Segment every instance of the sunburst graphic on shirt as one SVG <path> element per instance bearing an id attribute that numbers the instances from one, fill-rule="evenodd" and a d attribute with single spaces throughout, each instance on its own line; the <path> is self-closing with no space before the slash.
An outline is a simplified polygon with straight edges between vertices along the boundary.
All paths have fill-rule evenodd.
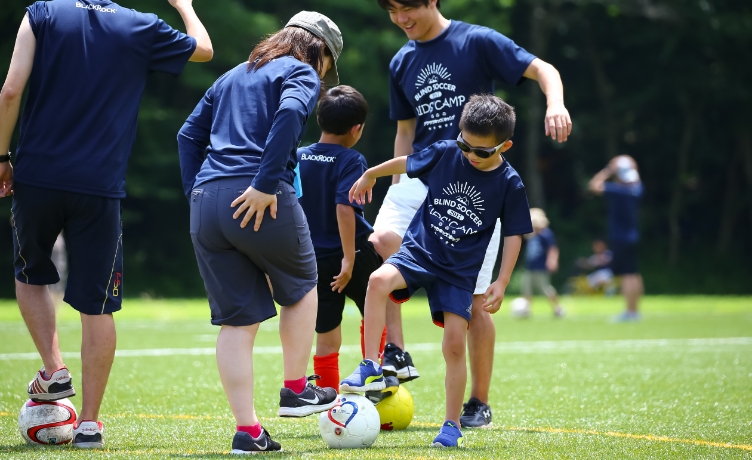
<path id="1" fill-rule="evenodd" d="M 421 87 L 428 83 L 434 83 L 440 80 L 448 80 L 451 78 L 451 74 L 442 64 L 438 64 L 434 62 L 421 70 L 415 83 L 415 87 Z"/>
<path id="2" fill-rule="evenodd" d="M 472 207 L 479 211 L 484 211 L 483 203 L 486 201 L 481 197 L 481 193 L 476 190 L 475 186 L 466 183 L 455 182 L 457 183 L 450 184 L 442 189 L 443 193 L 446 195 L 455 197 L 454 199 L 460 202 L 466 206 L 470 205 L 472 202 Z"/>

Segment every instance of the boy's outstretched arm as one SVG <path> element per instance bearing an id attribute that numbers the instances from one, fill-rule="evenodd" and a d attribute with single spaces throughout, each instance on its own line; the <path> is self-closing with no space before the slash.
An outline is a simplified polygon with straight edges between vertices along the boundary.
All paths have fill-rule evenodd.
<path id="1" fill-rule="evenodd" d="M 340 273 L 333 277 L 333 281 L 330 284 L 332 290 L 341 293 L 347 285 L 351 279 L 355 260 L 355 214 L 354 210 L 351 206 L 344 204 L 337 204 L 336 209 L 337 223 L 343 252 L 343 256 Z"/>
<path id="2" fill-rule="evenodd" d="M 504 299 L 506 287 L 510 281 L 522 244 L 522 235 L 513 235 L 504 237 L 502 255 L 498 278 L 488 288 L 484 296 L 483 308 L 490 313 L 494 313 L 499 310 Z"/>
<path id="3" fill-rule="evenodd" d="M 350 202 L 354 201 L 361 205 L 372 201 L 372 190 L 377 178 L 392 175 L 402 174 L 406 172 L 406 168 L 407 156 L 400 156 L 387 161 L 368 169 L 353 185 L 349 192 L 349 198 Z"/>

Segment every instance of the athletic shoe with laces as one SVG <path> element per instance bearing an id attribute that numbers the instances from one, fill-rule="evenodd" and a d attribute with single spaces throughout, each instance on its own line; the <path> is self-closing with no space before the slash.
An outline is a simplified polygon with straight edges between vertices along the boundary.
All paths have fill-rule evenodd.
<path id="1" fill-rule="evenodd" d="M 420 376 L 412 361 L 410 354 L 392 343 L 387 343 L 385 346 L 382 359 L 382 368 L 385 375 L 396 375 L 400 382 L 406 382 L 417 378 Z"/>
<path id="2" fill-rule="evenodd" d="M 386 386 L 381 367 L 376 363 L 369 359 L 364 359 L 350 376 L 340 382 L 340 392 L 359 393 L 369 391 L 378 391 L 383 390 Z"/>
<path id="3" fill-rule="evenodd" d="M 102 422 L 98 421 L 83 421 L 74 429 L 72 446 L 79 448 L 103 448 L 104 444 L 104 440 L 103 436 L 104 428 Z"/>
<path id="4" fill-rule="evenodd" d="M 72 384 L 72 378 L 67 368 L 63 367 L 52 373 L 49 378 L 45 378 L 45 369 L 43 368 L 38 371 L 34 379 L 30 380 L 27 391 L 29 398 L 34 401 L 53 401 L 69 397 L 75 395 L 75 391 Z"/>
<path id="5" fill-rule="evenodd" d="M 396 393 L 399 387 L 399 379 L 395 376 L 386 376 L 385 374 L 384 378 L 385 384 L 385 388 L 381 390 L 366 391 L 365 396 L 374 404 L 376 404 L 383 400 L 383 399 Z"/>
<path id="6" fill-rule="evenodd" d="M 445 421 L 438 434 L 434 439 L 431 445 L 433 447 L 461 447 L 464 441 L 462 433 L 455 423 L 451 421 Z"/>
<path id="7" fill-rule="evenodd" d="M 471 397 L 468 402 L 463 404 L 463 409 L 460 418 L 460 423 L 463 428 L 468 427 L 483 427 L 491 424 L 492 420 L 492 414 L 490 406 L 484 403 L 475 397 Z"/>
<path id="8" fill-rule="evenodd" d="M 299 394 L 290 389 L 283 387 L 280 391 L 280 407 L 277 415 L 284 417 L 304 417 L 316 413 L 326 411 L 335 405 L 337 396 L 337 392 L 334 388 L 326 387 L 319 387 L 309 382 L 321 378 L 317 375 L 312 375 L 307 378 L 308 382 L 303 391 Z"/>
<path id="9" fill-rule="evenodd" d="M 254 454 L 260 452 L 277 451 L 281 451 L 281 445 L 273 440 L 271 438 L 270 434 L 262 427 L 262 434 L 257 438 L 253 438 L 248 432 L 237 431 L 233 438 L 231 454 Z"/>

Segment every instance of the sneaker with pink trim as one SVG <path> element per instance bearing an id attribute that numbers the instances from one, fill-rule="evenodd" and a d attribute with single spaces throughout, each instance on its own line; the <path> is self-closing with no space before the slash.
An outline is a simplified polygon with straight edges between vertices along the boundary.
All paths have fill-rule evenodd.
<path id="1" fill-rule="evenodd" d="M 102 422 L 98 421 L 83 421 L 74 429 L 73 446 L 79 448 L 104 448 L 104 441 L 103 434 L 104 430 Z"/>
<path id="2" fill-rule="evenodd" d="M 72 378 L 67 368 L 63 367 L 52 373 L 49 377 L 45 377 L 45 368 L 40 369 L 34 379 L 29 383 L 27 392 L 30 399 L 34 401 L 53 401 L 70 397 L 76 394 L 72 384 Z"/>

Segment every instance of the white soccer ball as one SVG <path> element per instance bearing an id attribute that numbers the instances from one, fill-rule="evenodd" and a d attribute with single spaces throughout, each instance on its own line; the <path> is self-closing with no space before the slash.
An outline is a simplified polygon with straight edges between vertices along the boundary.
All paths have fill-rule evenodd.
<path id="1" fill-rule="evenodd" d="M 69 443 L 73 438 L 74 425 L 77 419 L 77 412 L 71 401 L 67 398 L 56 401 L 38 402 L 27 400 L 21 408 L 18 419 L 19 432 L 28 444 L 56 445 Z"/>
<path id="2" fill-rule="evenodd" d="M 380 421 L 379 414 L 372 402 L 362 395 L 349 393 L 339 395 L 335 405 L 327 411 L 320 414 L 319 425 L 321 436 L 330 448 L 362 448 L 372 446 L 380 430 Z"/>
<path id="3" fill-rule="evenodd" d="M 530 302 L 526 299 L 522 297 L 518 297 L 513 299 L 510 306 L 511 315 L 518 318 L 525 318 L 529 317 L 531 313 L 531 309 Z"/>

